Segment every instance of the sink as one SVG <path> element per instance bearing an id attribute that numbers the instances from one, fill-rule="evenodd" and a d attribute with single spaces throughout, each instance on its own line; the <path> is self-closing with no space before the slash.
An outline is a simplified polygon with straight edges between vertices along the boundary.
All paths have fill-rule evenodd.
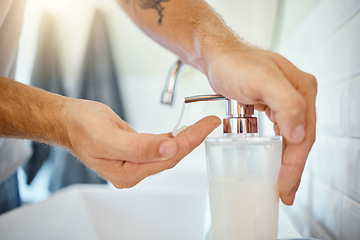
<path id="1" fill-rule="evenodd" d="M 91 185 L 73 185 L 52 195 L 49 199 L 35 204 L 29 204 L 4 214 L 0 215 L 0 231 L 1 239 L 86 239 L 91 240 L 110 239 L 138 240 L 149 239 L 164 240 L 205 239 L 209 228 L 209 210 L 206 191 L 195 188 L 170 188 L 166 189 L 144 188 L 137 188 L 122 190 L 113 189 L 107 186 Z M 279 219 L 279 238 L 297 238 L 301 237 L 291 224 L 283 210 L 280 210 Z"/>

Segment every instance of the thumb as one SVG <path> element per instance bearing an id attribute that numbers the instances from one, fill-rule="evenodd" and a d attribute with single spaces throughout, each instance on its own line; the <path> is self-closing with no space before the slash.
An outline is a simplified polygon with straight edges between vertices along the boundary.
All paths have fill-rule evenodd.
<path id="1" fill-rule="evenodd" d="M 166 160 L 172 158 L 177 152 L 177 145 L 173 139 L 168 136 L 163 135 L 147 134 L 140 134 L 135 132 L 119 131 L 116 136 L 111 137 L 111 145 L 113 146 L 110 159 L 127 161 L 136 163 L 157 161 Z"/>

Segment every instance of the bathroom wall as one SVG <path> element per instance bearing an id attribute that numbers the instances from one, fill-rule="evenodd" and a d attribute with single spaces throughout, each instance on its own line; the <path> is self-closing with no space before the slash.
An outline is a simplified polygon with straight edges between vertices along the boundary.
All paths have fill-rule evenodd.
<path id="1" fill-rule="evenodd" d="M 294 222 L 303 236 L 310 236 L 322 239 L 331 239 L 354 240 L 360 239 L 360 77 L 360 0 L 308 0 L 306 1 L 280 1 L 283 7 L 281 24 L 277 30 L 275 49 L 293 62 L 300 68 L 315 75 L 318 80 L 317 117 L 317 139 L 308 159 L 300 188 L 293 206 L 286 209 L 291 213 Z"/>

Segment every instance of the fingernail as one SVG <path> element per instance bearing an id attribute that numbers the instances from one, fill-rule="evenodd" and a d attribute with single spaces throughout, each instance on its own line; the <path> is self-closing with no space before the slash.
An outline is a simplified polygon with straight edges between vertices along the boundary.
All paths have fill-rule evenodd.
<path id="1" fill-rule="evenodd" d="M 292 141 L 296 143 L 298 143 L 302 141 L 304 139 L 305 135 L 305 130 L 303 125 L 301 125 L 303 124 L 299 125 L 292 130 L 291 135 L 291 137 L 290 135 Z"/>
<path id="2" fill-rule="evenodd" d="M 174 142 L 170 140 L 166 140 L 161 143 L 159 149 L 159 154 L 163 157 L 168 158 L 173 157 L 176 153 L 176 146 Z"/>
<path id="3" fill-rule="evenodd" d="M 218 118 L 216 122 L 215 123 L 216 128 L 217 127 L 221 125 L 221 120 L 219 119 Z"/>

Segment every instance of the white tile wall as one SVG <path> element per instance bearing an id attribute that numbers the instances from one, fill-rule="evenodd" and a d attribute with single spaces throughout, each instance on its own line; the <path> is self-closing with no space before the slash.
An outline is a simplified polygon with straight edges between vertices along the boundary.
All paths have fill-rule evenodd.
<path id="1" fill-rule="evenodd" d="M 359 240 L 360 238 L 360 204 L 344 196 L 343 205 L 342 230 L 341 239 L 344 240 Z"/>
<path id="2" fill-rule="evenodd" d="M 312 197 L 309 202 L 311 206 L 311 213 L 314 219 L 321 223 L 327 228 L 332 235 L 336 237 L 336 239 L 340 239 L 341 231 L 342 202 L 342 194 L 336 191 L 329 185 L 327 183 L 320 180 L 316 180 L 315 177 L 312 182 Z"/>
<path id="3" fill-rule="evenodd" d="M 345 0 L 345 8 L 346 14 L 344 15 L 349 17 L 348 18 L 352 17 L 354 15 L 359 11 L 360 7 L 360 1 L 358 0 Z"/>
<path id="4" fill-rule="evenodd" d="M 301 184 L 294 205 L 288 209 L 300 231 L 305 236 L 310 236 L 322 239 L 360 240 L 360 0 L 316 0 L 289 33 L 284 33 L 278 50 L 300 68 L 315 75 L 318 79 L 317 116 L 317 140 L 309 156 Z M 284 3 L 292 5 L 290 0 Z"/>
<path id="5" fill-rule="evenodd" d="M 360 139 L 355 139 L 340 137 L 322 136 L 320 135 L 317 140 L 315 148 L 312 150 L 317 151 L 316 157 L 311 158 L 309 161 L 310 170 L 313 176 L 326 182 L 338 191 L 350 196 L 360 202 L 360 193 L 358 187 L 358 182 L 360 177 L 359 170 L 360 161 L 359 157 L 360 151 Z"/>
<path id="6" fill-rule="evenodd" d="M 345 94 L 343 90 L 344 89 L 343 85 L 338 83 L 339 84 L 334 84 L 328 87 L 323 87 L 319 86 L 316 108 L 317 108 L 317 129 L 319 133 L 323 133 L 337 135 L 344 135 L 345 129 L 344 120 L 345 122 L 345 109 L 344 96 Z"/>
<path id="7" fill-rule="evenodd" d="M 360 39 L 360 14 L 358 14 L 350 20 L 344 24 L 327 40 L 325 42 L 329 51 L 330 68 L 329 68 L 331 75 L 331 80 L 341 81 L 345 79 L 351 78 L 355 76 L 360 74 L 360 43 L 359 45 Z"/>
<path id="8" fill-rule="evenodd" d="M 345 103 L 347 107 L 345 110 L 346 110 L 345 118 L 346 122 L 346 136 L 356 138 L 360 138 L 360 113 L 359 109 L 360 97 L 360 74 L 359 76 L 353 79 L 346 83 L 345 88 L 346 95 L 345 99 Z M 360 38 L 359 36 L 358 43 L 358 47 L 360 50 Z M 360 72 L 360 61 L 358 67 Z M 360 51 L 358 52 L 359 56 L 360 56 Z"/>
<path id="9" fill-rule="evenodd" d="M 312 197 L 312 192 L 311 190 L 313 186 L 312 185 L 312 179 L 311 174 L 308 170 L 307 172 L 308 165 L 304 171 L 301 182 L 301 186 L 298 191 L 295 200 L 297 205 L 301 207 L 302 209 L 306 209 L 310 211 L 310 209 L 308 203 Z"/>

